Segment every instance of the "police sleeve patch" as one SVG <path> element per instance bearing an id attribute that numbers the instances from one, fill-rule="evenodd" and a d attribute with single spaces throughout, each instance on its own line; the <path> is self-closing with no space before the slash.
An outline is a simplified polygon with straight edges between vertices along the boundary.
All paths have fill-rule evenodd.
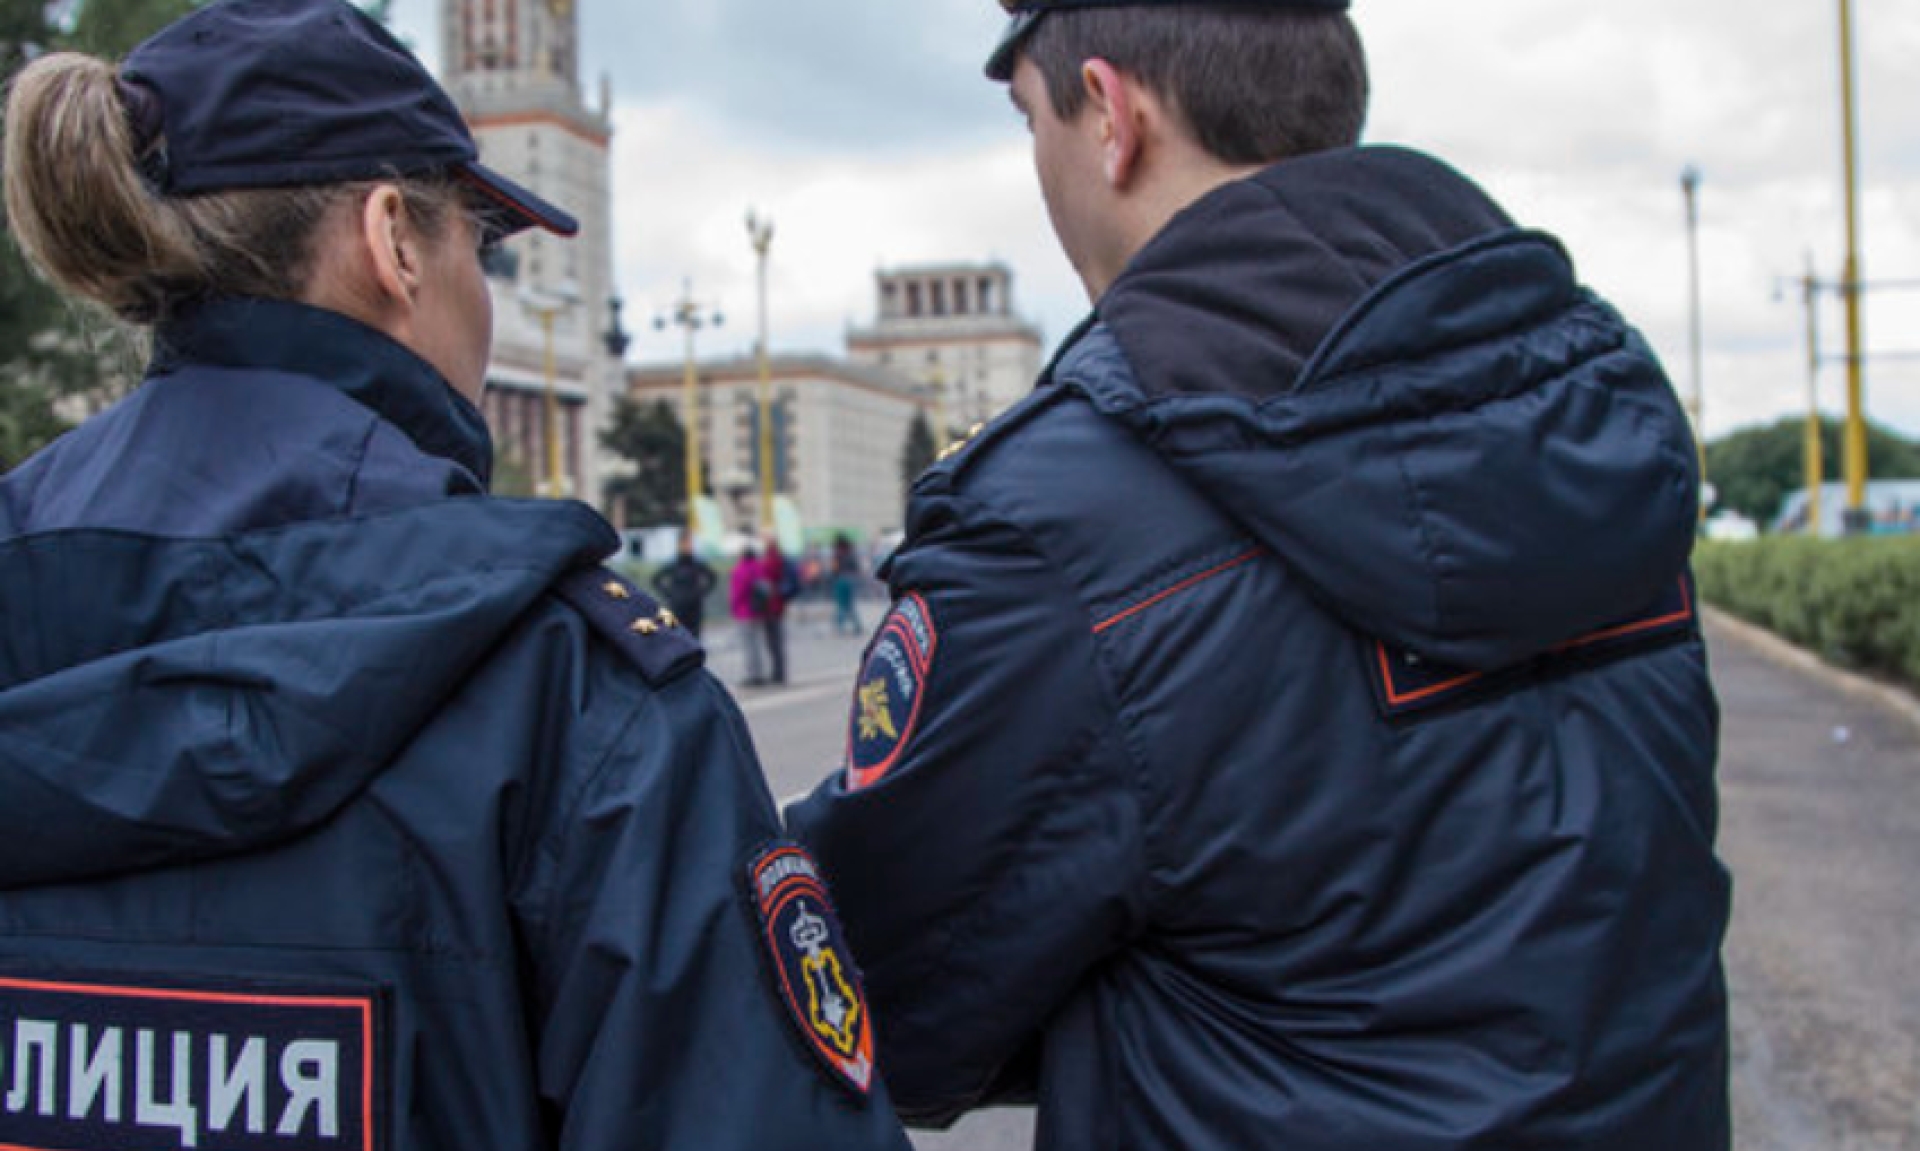
<path id="1" fill-rule="evenodd" d="M 387 1066 L 383 990 L 263 984 L 231 978 L 192 984 L 177 977 L 0 971 L 0 1060 L 9 1089 L 0 1108 L 0 1147 L 90 1149 L 177 1146 L 209 1151 L 378 1151 L 388 1145 L 390 1070 Z"/>
<path id="2" fill-rule="evenodd" d="M 873 1038 L 865 992 L 816 862 L 800 845 L 780 840 L 755 853 L 746 870 L 747 892 L 754 907 L 763 946 L 781 999 L 801 1039 L 832 1080 L 864 1101 L 870 1094 L 874 1069 Z"/>
<path id="3" fill-rule="evenodd" d="M 924 598 L 912 593 L 897 602 L 869 646 L 859 674 L 849 725 L 846 784 L 849 790 L 859 790 L 879 784 L 899 762 L 920 719 L 924 692 L 938 645 L 938 631 Z"/>

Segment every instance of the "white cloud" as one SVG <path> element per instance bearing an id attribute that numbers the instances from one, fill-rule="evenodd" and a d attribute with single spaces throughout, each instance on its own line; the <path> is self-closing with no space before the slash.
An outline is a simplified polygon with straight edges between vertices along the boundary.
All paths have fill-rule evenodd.
<path id="1" fill-rule="evenodd" d="M 1566 0 L 1483 0 L 1466 6 L 1420 0 L 1359 0 L 1354 9 L 1371 55 L 1376 99 L 1368 137 L 1428 149 L 1482 182 L 1521 222 L 1555 231 L 1568 243 L 1584 276 L 1648 333 L 1683 392 L 1690 387 L 1686 237 L 1679 171 L 1699 165 L 1707 426 L 1710 433 L 1802 411 L 1805 392 L 1804 314 L 1791 290 L 1776 300 L 1776 281 L 1799 276 L 1809 251 L 1826 279 L 1839 276 L 1842 249 L 1837 16 L 1831 3 L 1756 6 L 1751 0 L 1615 0 L 1603 7 Z M 1003 258 L 1014 267 L 1022 304 L 1057 340 L 1085 308 L 1077 283 L 1053 244 L 1026 157 L 1026 142 L 998 89 L 978 76 L 1001 17 L 988 0 L 827 0 L 801 7 L 751 0 L 668 7 L 585 0 L 586 71 L 613 73 L 618 100 L 615 147 L 619 276 L 643 358 L 671 358 L 680 345 L 641 328 L 686 277 L 730 314 L 712 348 L 743 350 L 753 338 L 753 262 L 741 218 L 750 203 L 775 217 L 772 299 L 776 347 L 834 350 L 846 323 L 870 319 L 874 268 L 919 260 Z M 1920 280 L 1920 126 L 1910 61 L 1920 57 L 1920 7 L 1907 0 L 1857 0 L 1866 276 Z M 1870 413 L 1910 433 L 1920 433 L 1920 360 L 1884 359 L 1869 364 Z M 1873 292 L 1866 323 L 1870 351 L 1920 351 L 1920 291 Z M 398 0 L 398 22 L 422 48 L 437 49 L 427 0 Z M 1821 377 L 1824 406 L 1840 411 L 1844 373 L 1830 365 Z M 1839 352 L 1840 312 L 1831 299 L 1820 310 L 1829 352 Z"/>
<path id="2" fill-rule="evenodd" d="M 1004 258 L 1018 267 L 1017 305 L 1058 337 L 1064 330 L 1061 299 L 1078 293 L 1077 282 L 1052 244 L 1027 161 L 1024 138 L 949 156 L 904 159 L 828 153 L 801 157 L 770 156 L 727 139 L 697 108 L 682 104 L 616 110 L 615 176 L 617 259 L 636 326 L 677 299 L 683 279 L 691 279 L 696 298 L 722 307 L 728 322 L 702 345 L 717 352 L 750 348 L 755 324 L 755 260 L 743 221 L 750 207 L 776 224 L 768 276 L 773 345 L 778 349 L 840 351 L 845 326 L 873 320 L 875 269 L 906 263 Z M 635 355 L 648 360 L 679 355 L 678 334 L 646 331 L 636 343 Z M 1071 317 L 1084 304 L 1063 305 Z"/>

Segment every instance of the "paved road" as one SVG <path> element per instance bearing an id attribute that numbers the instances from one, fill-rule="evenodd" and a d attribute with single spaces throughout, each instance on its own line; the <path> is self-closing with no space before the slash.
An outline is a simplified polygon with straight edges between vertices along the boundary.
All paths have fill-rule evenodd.
<path id="1" fill-rule="evenodd" d="M 1920 1151 L 1920 723 L 1827 675 L 1808 671 L 1718 620 L 1708 629 L 1723 714 L 1721 849 L 1737 881 L 1735 913 L 1727 950 L 1734 1030 L 1732 1077 L 1737 1151 Z M 823 621 L 803 617 L 794 625 L 792 688 L 739 693 L 776 797 L 809 789 L 839 762 L 851 682 L 863 639 L 831 636 Z M 918 1151 L 1014 1151 L 1031 1147 L 1031 1116 L 1023 1111 L 974 1116 L 946 1135 L 915 1136 Z M 740 659 L 730 632 L 713 635 L 712 665 L 725 678 L 738 680 Z"/>
<path id="2" fill-rule="evenodd" d="M 1902 1151 L 1920 1147 L 1920 725 L 1885 704 L 1788 663 L 1726 623 L 1709 629 L 1725 720 L 1722 759 L 1722 851 L 1736 878 L 1735 911 L 1727 951 L 1734 1028 L 1733 1087 L 1739 1151 Z"/>

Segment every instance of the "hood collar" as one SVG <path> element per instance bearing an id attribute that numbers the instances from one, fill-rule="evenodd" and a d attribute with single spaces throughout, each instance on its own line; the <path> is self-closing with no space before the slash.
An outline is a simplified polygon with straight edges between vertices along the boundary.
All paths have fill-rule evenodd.
<path id="1" fill-rule="evenodd" d="M 1632 616 L 1671 588 L 1691 549 L 1699 481 L 1689 426 L 1655 356 L 1616 312 L 1579 285 L 1566 253 L 1551 237 L 1512 228 L 1484 194 L 1440 163 L 1400 150 L 1361 149 L 1294 160 L 1215 191 L 1174 219 L 1133 261 L 1097 306 L 1101 323 L 1082 334 L 1055 367 L 1056 380 L 1123 424 L 1292 568 L 1328 606 L 1361 632 L 1443 665 L 1492 671 Z"/>
<path id="2" fill-rule="evenodd" d="M 339 313 L 294 302 L 251 298 L 219 298 L 192 307 L 161 327 L 156 336 L 151 375 L 163 375 L 187 364 L 284 373 L 313 378 L 335 388 L 401 429 L 421 450 L 465 467 L 486 487 L 490 482 L 493 447 L 483 416 L 434 367 L 389 336 Z"/>

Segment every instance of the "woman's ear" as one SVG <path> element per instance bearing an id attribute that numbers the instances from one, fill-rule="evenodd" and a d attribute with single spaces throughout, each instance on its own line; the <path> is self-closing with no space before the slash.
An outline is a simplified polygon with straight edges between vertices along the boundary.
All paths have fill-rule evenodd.
<path id="1" fill-rule="evenodd" d="M 422 263 L 417 231 L 407 216 L 404 198 L 398 188 L 388 183 L 376 187 L 364 200 L 360 213 L 359 232 L 374 287 L 386 306 L 399 308 L 403 314 L 412 312 L 420 286 Z"/>

